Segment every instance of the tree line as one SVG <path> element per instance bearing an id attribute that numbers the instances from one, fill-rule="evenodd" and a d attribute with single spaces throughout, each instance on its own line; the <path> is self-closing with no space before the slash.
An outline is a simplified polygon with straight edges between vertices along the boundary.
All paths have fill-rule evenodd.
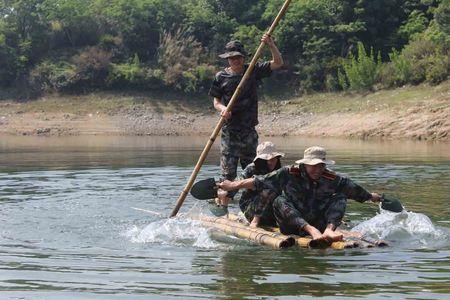
<path id="1" fill-rule="evenodd" d="M 19 0 L 3 0 L 0 4 L 0 87 L 30 91 L 31 96 L 46 92 L 82 92 L 101 89 L 122 89 L 147 90 L 168 88 L 185 92 L 200 92 L 208 89 L 213 75 L 225 63 L 217 57 L 228 40 L 237 39 L 243 42 L 250 53 L 256 49 L 261 35 L 268 28 L 284 1 L 279 0 Z M 274 35 L 287 65 L 278 78 L 283 84 L 302 92 L 313 91 L 368 90 L 428 82 L 435 85 L 447 79 L 450 72 L 450 0 L 294 0 Z"/>

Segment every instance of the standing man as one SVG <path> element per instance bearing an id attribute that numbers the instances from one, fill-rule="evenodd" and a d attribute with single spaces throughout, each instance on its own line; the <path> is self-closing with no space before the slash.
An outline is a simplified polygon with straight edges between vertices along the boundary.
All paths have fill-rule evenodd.
<path id="1" fill-rule="evenodd" d="M 261 215 L 268 205 L 272 205 L 277 223 L 282 233 L 287 234 L 311 235 L 315 242 L 329 244 L 342 239 L 342 233 L 336 231 L 345 213 L 347 198 L 353 199 L 359 202 L 371 201 L 380 202 L 382 197 L 376 193 L 371 193 L 350 179 L 339 175 L 326 168 L 326 164 L 331 165 L 335 162 L 327 159 L 325 148 L 314 146 L 305 150 L 303 159 L 296 161 L 297 165 L 281 168 L 264 176 L 259 176 L 234 182 L 224 181 L 218 185 L 222 190 L 230 191 L 245 188 L 255 190 L 260 194 L 259 204 L 255 210 L 253 225 L 257 227 Z"/>
<path id="2" fill-rule="evenodd" d="M 269 35 L 264 34 L 261 40 L 269 46 L 272 56 L 272 60 L 265 62 L 258 62 L 255 66 L 253 72 L 244 86 L 231 112 L 227 112 L 226 108 L 249 65 L 245 63 L 246 52 L 243 45 L 238 41 L 230 41 L 225 47 L 225 53 L 218 56 L 228 60 L 229 67 L 217 73 L 215 77 L 209 93 L 214 99 L 214 107 L 226 120 L 222 128 L 221 141 L 221 163 L 222 175 L 221 180 L 234 180 L 237 173 L 237 166 L 239 161 L 243 169 L 250 163 L 251 163 L 256 155 L 256 150 L 258 143 L 258 135 L 254 127 L 258 124 L 258 103 L 257 90 L 258 84 L 262 78 L 269 77 L 273 71 L 283 66 L 283 60 L 278 49 Z"/>

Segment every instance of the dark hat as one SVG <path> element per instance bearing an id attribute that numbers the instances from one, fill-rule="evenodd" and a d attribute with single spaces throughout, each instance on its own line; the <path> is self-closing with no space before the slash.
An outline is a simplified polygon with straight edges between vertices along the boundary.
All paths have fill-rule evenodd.
<path id="1" fill-rule="evenodd" d="M 243 57 L 247 56 L 247 54 L 242 43 L 239 41 L 231 41 L 227 43 L 225 47 L 225 53 L 219 55 L 219 57 L 223 58 L 227 58 L 235 56 L 243 56 Z"/>

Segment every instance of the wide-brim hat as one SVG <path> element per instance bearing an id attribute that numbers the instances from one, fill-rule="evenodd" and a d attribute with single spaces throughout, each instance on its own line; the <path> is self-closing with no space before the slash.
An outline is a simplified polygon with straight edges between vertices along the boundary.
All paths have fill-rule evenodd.
<path id="1" fill-rule="evenodd" d="M 225 52 L 219 55 L 219 57 L 223 58 L 227 58 L 237 56 L 247 57 L 247 54 L 242 43 L 238 41 L 231 41 L 227 43 L 225 47 Z"/>
<path id="2" fill-rule="evenodd" d="M 257 154 L 253 161 L 255 162 L 258 159 L 269 160 L 275 157 L 284 157 L 285 155 L 284 153 L 280 152 L 278 152 L 275 146 L 272 142 L 268 141 L 262 143 L 258 145 L 257 150 Z"/>
<path id="3" fill-rule="evenodd" d="M 335 164 L 335 161 L 326 159 L 326 150 L 322 147 L 317 146 L 313 146 L 313 147 L 308 148 L 304 151 L 304 155 L 303 159 L 297 160 L 296 163 L 298 164 L 315 165 L 323 163 L 324 164 L 331 165 Z"/>

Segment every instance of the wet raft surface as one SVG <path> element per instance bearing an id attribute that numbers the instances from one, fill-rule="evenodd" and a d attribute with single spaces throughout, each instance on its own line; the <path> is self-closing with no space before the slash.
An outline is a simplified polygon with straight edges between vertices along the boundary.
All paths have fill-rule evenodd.
<path id="1" fill-rule="evenodd" d="M 324 246 L 315 244 L 310 237 L 301 237 L 297 235 L 285 235 L 279 232 L 278 228 L 269 227 L 261 228 L 253 228 L 249 227 L 247 222 L 236 215 L 232 214 L 222 217 L 213 217 L 201 215 L 193 218 L 201 222 L 203 226 L 217 230 L 229 235 L 244 239 L 263 245 L 269 246 L 276 249 L 287 248 L 295 246 L 302 248 L 324 248 Z M 353 232 L 347 232 L 343 241 L 335 242 L 327 247 L 336 250 L 350 248 L 360 248 L 383 247 L 388 245 L 387 241 L 376 240 L 366 237 L 362 237 L 358 234 Z"/>

